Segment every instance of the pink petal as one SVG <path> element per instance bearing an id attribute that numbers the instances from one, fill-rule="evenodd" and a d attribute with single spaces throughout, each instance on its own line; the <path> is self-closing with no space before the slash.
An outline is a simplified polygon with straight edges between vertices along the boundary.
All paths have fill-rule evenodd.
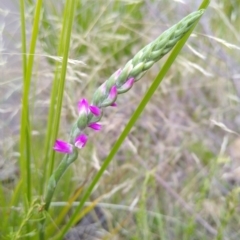
<path id="1" fill-rule="evenodd" d="M 134 82 L 134 78 L 131 78 L 127 80 L 123 86 L 123 87 L 127 87 L 125 88 L 129 89 L 133 86 Z"/>
<path id="2" fill-rule="evenodd" d="M 73 149 L 73 145 L 67 142 L 60 140 L 57 139 L 55 142 L 53 149 L 58 152 L 65 153 L 72 153 Z"/>
<path id="3" fill-rule="evenodd" d="M 123 70 L 119 69 L 115 72 L 115 77 L 118 78 L 122 71 Z"/>
<path id="4" fill-rule="evenodd" d="M 97 131 L 101 130 L 101 126 L 102 128 L 101 124 L 97 123 L 91 123 L 87 126 L 89 127 L 96 131 Z"/>
<path id="5" fill-rule="evenodd" d="M 88 114 L 89 106 L 88 101 L 87 100 L 83 98 L 84 99 L 81 99 L 78 103 L 78 110 L 80 115 L 83 114 Z"/>
<path id="6" fill-rule="evenodd" d="M 88 139 L 86 135 L 84 134 L 82 134 L 78 136 L 75 140 L 75 145 L 76 147 L 81 149 L 82 148 L 86 145 Z"/>
<path id="7" fill-rule="evenodd" d="M 102 94 L 105 94 L 106 90 L 106 86 L 105 81 L 100 87 L 100 92 L 101 90 Z"/>
<path id="8" fill-rule="evenodd" d="M 116 104 L 118 103 L 114 102 L 109 106 L 116 107 L 118 105 Z"/>
<path id="9" fill-rule="evenodd" d="M 120 94 L 128 91 L 129 90 L 130 90 L 134 83 L 134 78 L 129 78 L 122 86 L 117 89 L 118 93 Z"/>
<path id="10" fill-rule="evenodd" d="M 116 99 L 117 95 L 117 88 L 115 85 L 110 89 L 109 98 L 112 99 Z"/>
<path id="11" fill-rule="evenodd" d="M 93 115 L 98 116 L 101 114 L 101 111 L 99 107 L 92 105 L 91 106 L 90 104 L 89 109 L 92 113 Z"/>

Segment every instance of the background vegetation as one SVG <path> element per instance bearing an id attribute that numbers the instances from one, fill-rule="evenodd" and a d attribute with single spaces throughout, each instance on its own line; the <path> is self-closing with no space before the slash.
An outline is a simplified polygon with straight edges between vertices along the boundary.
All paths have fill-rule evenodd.
<path id="1" fill-rule="evenodd" d="M 239 104 L 240 99 L 239 72 L 240 9 L 237 1 L 212 0 L 210 6 L 147 107 L 101 180 L 79 218 L 83 217 L 75 229 L 68 233 L 68 239 L 239 239 L 239 210 L 240 150 L 239 125 L 240 121 Z M 62 58 L 57 57 L 64 48 L 59 47 L 59 39 L 62 26 L 64 1 L 43 1 L 43 10 L 40 16 L 39 34 L 37 39 L 31 83 L 29 91 L 29 113 L 31 125 L 29 130 L 32 180 L 32 193 L 33 205 L 26 207 L 28 195 L 23 183 L 19 179 L 19 164 L 25 164 L 20 159 L 19 137 L 22 94 L 23 69 L 20 11 L 19 2 L 11 0 L 0 3 L 0 167 L 0 216 L 0 239 L 36 239 L 39 215 L 36 209 L 44 187 L 41 180 L 48 170 L 43 171 L 45 164 L 47 120 L 50 101 L 50 94 L 57 64 L 62 64 Z M 132 58 L 137 51 L 154 39 L 162 32 L 196 9 L 198 1 L 132 0 L 106 0 L 92 1 L 82 0 L 77 3 L 70 42 L 63 102 L 58 136 L 66 140 L 72 124 L 77 115 L 76 103 L 83 97 L 90 99 L 95 89 L 114 72 Z M 68 170 L 58 186 L 47 222 L 47 234 L 52 237 L 67 221 L 73 210 L 66 207 L 68 202 L 81 200 L 82 192 L 99 169 L 114 143 L 139 103 L 164 62 L 162 58 L 128 93 L 118 96 L 118 108 L 107 108 L 102 119 L 103 130 L 99 133 L 88 132 L 89 141 L 86 147 L 80 151 L 78 160 Z M 31 38 L 35 7 L 35 1 L 25 1 L 26 34 L 26 47 L 28 51 L 32 42 Z M 60 161 L 62 155 L 56 154 L 56 164 Z M 99 205 L 89 214 L 95 204 Z"/>

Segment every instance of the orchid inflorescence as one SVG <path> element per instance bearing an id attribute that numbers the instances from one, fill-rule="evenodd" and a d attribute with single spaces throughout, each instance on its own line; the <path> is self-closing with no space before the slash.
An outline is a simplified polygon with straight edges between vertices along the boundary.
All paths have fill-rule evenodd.
<path id="1" fill-rule="evenodd" d="M 152 65 L 158 61 L 171 50 L 184 35 L 196 22 L 204 12 L 204 10 L 199 10 L 188 15 L 179 22 L 164 32 L 156 39 L 147 45 L 142 49 L 130 60 L 126 64 L 123 68 L 118 70 L 109 77 L 95 92 L 93 96 L 92 102 L 89 106 L 88 100 L 84 99 L 80 100 L 78 104 L 78 109 L 79 115 L 71 130 L 69 143 L 61 140 L 56 140 L 53 149 L 56 151 L 66 154 L 58 166 L 50 177 L 44 201 L 45 201 L 45 210 L 47 210 L 49 206 L 58 181 L 70 164 L 74 162 L 78 156 L 78 148 L 82 148 L 86 145 L 88 138 L 83 132 L 84 129 L 88 127 L 96 131 L 101 130 L 101 124 L 98 123 L 103 115 L 103 108 L 110 106 L 116 106 L 116 100 L 118 95 L 126 92 L 132 88 L 133 84 L 141 78 Z"/>
<path id="2" fill-rule="evenodd" d="M 80 149 L 84 147 L 86 144 L 88 139 L 87 135 L 86 135 L 82 133 L 77 136 L 74 141 L 74 145 L 68 142 L 62 141 L 64 140 L 57 139 L 55 142 L 53 149 L 58 152 L 64 153 L 68 153 L 68 154 L 73 152 L 73 148 L 76 147 Z M 90 111 L 94 116 L 99 116 L 101 113 L 101 111 L 99 107 L 91 105 L 89 105 L 87 100 L 83 98 L 78 102 L 78 106 L 79 118 L 87 118 L 87 117 Z M 93 130 L 97 131 L 101 130 L 101 124 L 94 122 L 89 124 L 88 123 L 88 127 L 93 129 Z"/>
<path id="3" fill-rule="evenodd" d="M 83 99 L 78 103 L 79 116 L 76 122 L 73 126 L 70 136 L 70 144 L 61 140 L 57 140 L 54 146 L 54 150 L 64 153 L 71 153 L 74 147 L 80 148 L 84 147 L 87 141 L 87 136 L 82 132 L 87 126 L 97 131 L 101 129 L 101 125 L 97 123 L 101 118 L 103 108 L 109 106 L 116 106 L 115 102 L 118 94 L 127 92 L 133 85 L 137 81 L 142 77 L 151 66 L 169 52 L 184 35 L 193 25 L 199 17 L 204 13 L 203 9 L 190 14 L 184 18 L 178 23 L 167 30 L 156 39 L 142 49 L 130 60 L 126 64 L 123 68 L 118 70 L 107 79 L 94 93 L 92 101 L 92 106 L 88 104 L 87 100 Z"/>
<path id="4" fill-rule="evenodd" d="M 134 82 L 134 78 L 129 78 L 123 85 L 119 91 L 115 84 L 111 87 L 107 97 L 105 99 L 100 106 L 93 105 L 89 105 L 88 101 L 84 98 L 78 102 L 78 111 L 79 115 L 76 123 L 73 128 L 75 130 L 71 132 L 76 134 L 72 139 L 72 143 L 71 143 L 58 139 L 55 142 L 53 149 L 58 152 L 63 153 L 71 154 L 75 147 L 81 149 L 86 145 L 88 138 L 82 131 L 86 126 L 96 131 L 101 130 L 101 124 L 96 122 L 101 119 L 102 113 L 102 108 L 108 106 L 113 106 L 113 107 L 117 106 L 116 101 L 118 90 L 120 94 L 121 93 L 129 90 L 133 86 Z M 106 92 L 106 86 L 104 82 L 99 89 L 104 96 Z M 121 72 L 121 68 L 115 72 L 115 78 L 118 78 Z M 70 134 L 73 135 L 75 134 Z"/>

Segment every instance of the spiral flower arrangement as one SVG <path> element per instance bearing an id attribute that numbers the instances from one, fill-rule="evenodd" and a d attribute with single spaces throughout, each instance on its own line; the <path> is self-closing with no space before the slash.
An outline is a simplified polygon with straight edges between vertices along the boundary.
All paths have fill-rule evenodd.
<path id="1" fill-rule="evenodd" d="M 101 130 L 101 125 L 99 122 L 103 114 L 104 108 L 110 106 L 117 106 L 116 102 L 118 95 L 129 91 L 136 82 L 142 78 L 142 77 L 151 66 L 158 61 L 172 49 L 176 44 L 201 16 L 204 12 L 204 10 L 200 10 L 190 14 L 181 20 L 181 21 L 164 32 L 156 39 L 142 49 L 130 60 L 126 64 L 123 68 L 118 70 L 114 73 L 95 91 L 91 104 L 84 98 L 78 102 L 78 109 L 79 115 L 71 130 L 69 142 L 57 139 L 53 147 L 54 150 L 65 154 L 63 159 L 50 177 L 44 202 L 44 210 L 48 209 L 57 184 L 59 180 L 69 165 L 77 159 L 78 153 L 77 149 L 81 149 L 86 145 L 88 138 L 84 131 L 84 129 L 88 127 L 96 131 Z"/>

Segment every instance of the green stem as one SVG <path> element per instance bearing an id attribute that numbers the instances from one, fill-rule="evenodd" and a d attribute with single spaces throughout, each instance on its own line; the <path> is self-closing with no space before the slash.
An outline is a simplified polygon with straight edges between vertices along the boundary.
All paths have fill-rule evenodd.
<path id="1" fill-rule="evenodd" d="M 71 163 L 75 161 L 77 159 L 78 153 L 76 149 L 75 148 L 72 154 L 67 154 L 65 155 L 55 171 L 53 173 L 50 178 L 48 182 L 46 193 L 44 200 L 43 206 L 42 206 L 44 211 L 48 211 L 53 196 L 58 183 L 62 176 L 65 172 Z M 45 218 L 44 218 L 40 221 L 39 234 L 39 239 L 44 239 L 45 237 L 44 230 L 45 232 Z"/>
<path id="2" fill-rule="evenodd" d="M 23 58 L 23 73 L 24 77 L 22 98 L 22 108 L 21 121 L 20 144 L 20 149 L 21 155 L 20 159 L 21 171 L 22 176 L 26 185 L 28 203 L 30 203 L 32 195 L 31 188 L 32 188 L 31 183 L 31 137 L 29 113 L 29 95 L 31 79 L 34 60 L 34 57 L 38 32 L 42 0 L 38 0 L 36 6 L 34 17 L 34 20 L 31 40 L 30 43 L 30 49 L 29 51 L 28 62 L 26 56 L 26 43 L 25 30 L 24 7 L 24 3 L 25 2 L 21 1 L 21 21 L 22 27 L 21 25 L 22 39 L 22 49 L 24 57 Z M 26 180 L 24 175 L 26 171 Z"/>
<path id="3" fill-rule="evenodd" d="M 48 184 L 45 198 L 44 203 L 44 210 L 47 211 L 48 211 L 51 201 L 55 191 L 57 185 L 60 179 L 71 163 L 75 161 L 77 159 L 78 153 L 76 149 L 73 150 L 75 151 L 71 154 L 66 154 L 60 163 L 57 168 L 53 173 L 50 178 Z"/>
<path id="4" fill-rule="evenodd" d="M 23 90 L 24 88 L 24 82 L 26 82 L 26 73 L 27 69 L 26 42 L 26 35 L 25 16 L 25 9 L 24 0 L 21 0 L 20 3 L 21 23 L 21 39 L 22 45 L 21 43 L 22 49 L 22 63 L 23 83 Z M 24 190 L 27 189 L 27 184 L 26 186 L 27 180 L 26 176 L 27 175 L 23 174 L 26 170 L 27 169 L 26 164 L 24 160 L 25 144 L 24 138 L 25 140 L 24 133 L 25 126 L 23 126 L 24 118 L 23 110 L 24 106 L 22 106 L 21 126 L 20 140 L 20 144 L 19 149 L 20 147 L 21 156 L 19 160 L 21 172 L 21 178 L 24 183 Z M 26 209 L 28 204 L 24 204 L 26 205 Z"/>
<path id="5" fill-rule="evenodd" d="M 141 114 L 149 101 L 160 84 L 176 58 L 186 42 L 198 21 L 194 25 L 177 44 L 172 51 L 170 55 L 156 78 L 148 90 L 141 102 L 124 129 L 120 136 L 117 140 L 108 156 L 104 161 L 102 166 L 93 179 L 91 183 L 84 194 L 81 201 L 75 210 L 73 214 L 65 226 L 58 235 L 53 239 L 62 239 L 67 232 L 78 220 L 76 219 L 79 213 L 87 200 L 91 194 L 94 188 L 112 160 L 121 146 L 123 142 L 128 135 L 130 131 L 135 124 Z M 204 0 L 199 8 L 200 9 L 208 7 L 209 2 L 208 0 Z"/>

